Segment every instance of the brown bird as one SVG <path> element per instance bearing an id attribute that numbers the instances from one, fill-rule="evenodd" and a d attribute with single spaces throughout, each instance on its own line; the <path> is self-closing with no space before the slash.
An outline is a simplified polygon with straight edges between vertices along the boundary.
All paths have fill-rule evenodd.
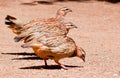
<path id="1" fill-rule="evenodd" d="M 27 35 L 25 31 L 25 34 L 28 36 L 23 40 L 25 40 L 25 44 L 22 45 L 23 48 L 32 47 L 37 56 L 39 56 L 39 57 L 44 59 L 45 63 L 45 66 L 47 66 L 47 64 L 46 60 L 50 58 L 54 59 L 54 61 L 64 69 L 68 69 L 65 66 L 59 63 L 59 60 L 66 57 L 78 56 L 79 57 L 84 61 L 85 61 L 85 52 L 82 48 L 78 48 L 73 40 L 74 39 L 70 39 L 72 38 L 66 36 L 70 28 L 72 28 L 77 27 L 74 24 L 70 23 L 62 23 L 61 26 L 54 26 L 53 24 L 45 25 L 41 26 L 41 28 L 40 29 L 35 31 L 34 33 L 32 29 L 32 32 L 31 33 L 29 32 L 30 34 L 27 33 Z M 47 27 L 48 28 L 44 28 L 46 25 Z M 39 26 L 35 26 L 38 27 L 39 27 Z M 32 35 L 32 39 L 31 37 Z M 42 28 L 43 26 L 43 29 Z M 45 29 L 47 30 L 44 30 Z"/>
<path id="2" fill-rule="evenodd" d="M 24 40 L 25 43 L 31 41 L 34 37 L 37 38 L 35 37 L 40 37 L 46 34 L 50 34 L 47 36 L 56 36 L 65 35 L 66 36 L 69 31 L 69 29 L 76 28 L 78 27 L 76 26 L 71 22 L 67 22 L 69 23 L 61 23 L 60 25 L 48 24 L 40 25 L 40 27 L 37 23 L 38 26 L 33 27 L 33 26 L 30 28 L 26 30 L 18 36 L 17 36 L 14 38 L 15 42 L 20 42 L 18 41 Z"/>
<path id="3" fill-rule="evenodd" d="M 73 11 L 66 7 L 62 7 L 64 8 L 60 8 L 57 12 L 55 18 L 49 18 L 43 19 L 39 18 L 31 21 L 30 20 L 29 25 L 25 26 L 27 25 L 25 24 L 28 24 L 28 22 L 25 22 L 12 16 L 8 15 L 6 16 L 5 20 L 6 20 L 5 24 L 10 26 L 7 27 L 10 28 L 13 32 L 14 33 L 18 35 L 22 33 L 21 32 L 28 28 L 30 28 L 32 26 L 37 26 L 35 25 L 30 25 L 32 23 L 33 24 L 42 23 L 40 24 L 47 23 L 55 23 L 53 24 L 60 22 L 62 22 L 63 21 L 65 16 L 66 16 L 67 12 L 68 13 Z"/>
<path id="4" fill-rule="evenodd" d="M 34 38 L 33 40 L 29 42 L 24 45 L 23 46 L 23 47 L 30 46 L 34 51 L 37 56 L 44 59 L 45 65 L 46 67 L 47 65 L 47 64 L 46 60 L 49 59 L 53 59 L 56 63 L 62 67 L 62 68 L 67 70 L 69 68 L 67 68 L 62 64 L 59 62 L 59 60 L 65 58 L 70 57 L 74 57 L 76 56 L 80 58 L 84 61 L 85 61 L 85 55 L 86 55 L 84 50 L 82 48 L 78 48 L 75 43 L 73 39 L 67 36 L 61 36 L 49 37 L 49 38 L 45 36 L 38 38 Z"/>

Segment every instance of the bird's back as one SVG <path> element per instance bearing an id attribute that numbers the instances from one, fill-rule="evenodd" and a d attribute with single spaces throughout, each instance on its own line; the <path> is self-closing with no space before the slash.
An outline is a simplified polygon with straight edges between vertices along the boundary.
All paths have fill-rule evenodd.
<path id="1" fill-rule="evenodd" d="M 64 37 L 60 36 L 61 37 L 54 37 L 50 38 L 52 37 L 46 39 L 46 41 L 44 38 L 39 41 L 35 43 L 36 42 L 32 43 L 31 42 L 31 47 L 35 50 L 36 50 L 35 52 L 36 52 L 37 55 L 42 58 L 49 58 L 49 56 L 51 56 L 55 58 L 59 58 L 60 59 L 65 57 L 69 57 L 73 55 L 76 49 L 76 45 L 73 39 L 72 39 L 68 37 Z M 37 46 L 38 48 L 39 46 L 39 49 L 37 48 L 37 50 L 36 49 Z"/>
<path id="2" fill-rule="evenodd" d="M 53 20 L 48 19 L 49 21 L 44 20 L 40 21 L 40 19 L 36 20 L 37 21 L 32 21 L 24 26 L 24 31 L 17 37 L 22 37 L 23 38 L 27 36 L 32 35 L 32 38 L 34 35 L 35 38 L 38 37 L 38 35 L 33 34 L 37 32 L 38 33 L 39 33 L 39 37 L 46 35 L 47 37 L 47 35 L 50 36 L 54 36 L 58 35 L 56 36 L 64 35 L 66 32 L 60 28 L 60 22 L 59 22 L 53 18 L 50 18 Z"/>

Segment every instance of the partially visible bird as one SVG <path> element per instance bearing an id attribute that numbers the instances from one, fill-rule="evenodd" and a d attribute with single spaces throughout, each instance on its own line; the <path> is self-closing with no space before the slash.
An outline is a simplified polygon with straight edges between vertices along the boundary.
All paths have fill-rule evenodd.
<path id="1" fill-rule="evenodd" d="M 41 25 L 37 24 L 37 26 L 34 26 L 33 28 L 33 26 L 30 28 L 26 30 L 18 36 L 17 36 L 14 38 L 15 42 L 20 42 L 18 41 L 24 40 L 25 43 L 33 39 L 34 38 L 41 37 L 45 35 L 48 35 L 48 37 L 56 36 L 65 35 L 66 36 L 69 31 L 69 29 L 76 28 L 78 27 L 76 26 L 71 22 L 67 22 L 69 23 L 61 23 L 57 25 L 55 24 L 42 24 L 44 25 L 39 24 Z M 39 31 L 39 35 L 38 33 Z"/>
<path id="2" fill-rule="evenodd" d="M 13 32 L 14 33 L 18 35 L 22 33 L 22 31 L 24 31 L 26 29 L 30 28 L 32 26 L 36 26 L 34 25 L 29 25 L 32 23 L 33 24 L 42 23 L 40 24 L 46 23 L 47 24 L 51 23 L 55 24 L 59 22 L 63 22 L 64 18 L 65 17 L 67 13 L 72 12 L 72 10 L 66 7 L 63 7 L 58 10 L 57 11 L 56 16 L 53 18 L 45 18 L 41 19 L 43 18 L 38 18 L 31 21 L 29 23 L 27 22 L 22 21 L 22 18 L 21 20 L 9 15 L 6 16 L 5 20 L 6 20 L 5 24 L 10 26 L 7 27 L 10 28 Z M 30 24 L 28 25 L 26 27 L 26 24 Z"/>

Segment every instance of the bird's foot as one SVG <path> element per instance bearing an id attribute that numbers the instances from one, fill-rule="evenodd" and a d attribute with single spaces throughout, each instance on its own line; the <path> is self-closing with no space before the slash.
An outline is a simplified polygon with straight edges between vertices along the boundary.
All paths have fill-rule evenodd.
<path id="1" fill-rule="evenodd" d="M 69 69 L 66 67 L 64 67 L 66 66 L 58 62 L 56 62 L 62 69 L 67 70 Z"/>
<path id="2" fill-rule="evenodd" d="M 60 67 L 61 65 L 62 69 L 67 70 L 70 68 L 64 67 L 66 66 L 61 64 Z"/>

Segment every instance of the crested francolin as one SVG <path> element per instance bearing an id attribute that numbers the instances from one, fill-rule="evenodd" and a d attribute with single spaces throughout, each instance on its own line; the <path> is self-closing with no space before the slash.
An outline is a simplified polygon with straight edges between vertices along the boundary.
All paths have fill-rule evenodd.
<path id="1" fill-rule="evenodd" d="M 35 25 L 29 25 L 29 27 L 25 26 L 27 24 L 29 23 L 27 22 L 26 23 L 21 20 L 9 15 L 8 14 L 5 18 L 6 21 L 5 22 L 6 26 L 7 24 L 9 29 L 10 28 L 13 32 L 14 33 L 18 35 L 22 33 L 21 32 L 30 27 L 32 26 L 36 26 Z M 45 19 L 39 18 L 35 19 L 29 22 L 30 23 L 29 24 L 33 23 L 32 24 L 42 23 L 40 24 L 47 23 L 55 23 L 53 24 L 63 21 L 65 16 L 66 16 L 67 13 L 72 12 L 72 10 L 66 7 L 62 7 L 64 8 L 59 8 L 61 9 L 57 10 L 56 16 L 53 18 L 43 18 Z"/>
<path id="2" fill-rule="evenodd" d="M 48 34 L 48 38 L 49 36 L 53 37 L 51 36 L 56 36 L 65 35 L 66 36 L 69 30 L 69 29 L 76 28 L 78 27 L 73 24 L 74 23 L 69 22 L 67 23 L 60 23 L 59 25 L 53 24 L 41 24 L 43 25 L 39 24 L 41 25 L 37 24 L 37 26 L 33 26 L 26 30 L 18 36 L 17 36 L 14 38 L 15 42 L 19 42 L 20 40 L 24 40 L 25 43 L 29 41 L 33 38 L 36 37 L 34 38 L 39 37 L 41 37 Z M 39 31 L 39 35 L 38 33 Z"/>
<path id="3" fill-rule="evenodd" d="M 47 65 L 47 64 L 46 60 L 49 59 L 53 59 L 56 63 L 62 67 L 62 68 L 67 70 L 69 68 L 67 68 L 62 64 L 59 62 L 59 60 L 65 58 L 70 57 L 74 57 L 76 56 L 80 58 L 84 61 L 85 61 L 85 55 L 86 55 L 84 50 L 82 48 L 78 48 L 75 43 L 73 39 L 67 36 L 60 36 L 48 37 L 44 36 L 41 38 L 35 38 L 31 41 L 27 43 L 24 45 L 23 46 L 23 47 L 30 46 L 34 51 L 37 56 L 44 59 L 45 65 L 46 67 Z"/>

